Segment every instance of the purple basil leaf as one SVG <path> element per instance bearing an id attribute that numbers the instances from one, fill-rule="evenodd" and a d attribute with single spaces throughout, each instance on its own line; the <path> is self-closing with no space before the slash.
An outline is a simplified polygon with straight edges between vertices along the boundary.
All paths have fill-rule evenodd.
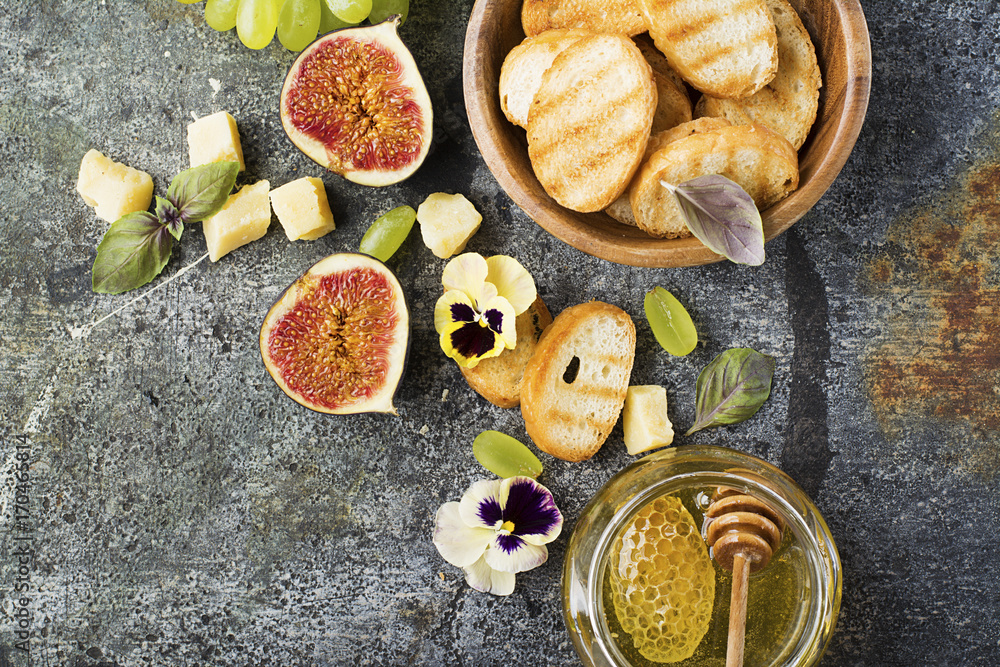
<path id="1" fill-rule="evenodd" d="M 710 249 L 736 263 L 754 265 L 761 265 L 765 259 L 763 227 L 760 214 L 753 200 L 738 184 L 721 175 L 707 175 L 673 186 L 664 183 L 675 195 L 684 214 L 688 227 L 694 236 Z"/>
<path id="2" fill-rule="evenodd" d="M 160 273 L 167 262 L 172 248 L 173 239 L 166 225 L 162 224 L 157 217 L 148 212 L 129 213 L 113 223 L 99 244 L 93 268 L 92 287 L 95 292 L 115 294 L 137 288 L 147 283 Z"/>
<path id="3" fill-rule="evenodd" d="M 168 188 L 167 199 L 179 210 L 182 220 L 187 223 L 202 221 L 218 212 L 226 202 L 235 184 L 239 169 L 239 163 L 230 161 L 224 161 L 199 166 L 183 171 L 175 177 Z"/>
<path id="4" fill-rule="evenodd" d="M 184 229 L 184 222 L 180 212 L 169 200 L 156 196 L 156 201 L 155 214 L 162 224 L 166 225 L 171 234 L 175 239 L 180 240 L 182 234 Z"/>
<path id="5" fill-rule="evenodd" d="M 695 423 L 684 435 L 689 435 L 704 428 L 738 423 L 747 419 L 757 412 L 769 395 L 775 366 L 775 358 L 747 348 L 736 348 L 727 350 L 718 356 L 704 368 L 697 379 L 696 418 Z"/>

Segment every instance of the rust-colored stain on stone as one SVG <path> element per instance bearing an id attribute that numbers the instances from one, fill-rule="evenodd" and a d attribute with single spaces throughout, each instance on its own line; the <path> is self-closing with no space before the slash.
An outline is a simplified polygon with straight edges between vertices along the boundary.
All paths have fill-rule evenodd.
<path id="1" fill-rule="evenodd" d="M 900 216 L 890 228 L 887 240 L 893 249 L 870 260 L 862 278 L 872 298 L 889 302 L 882 333 L 869 347 L 865 360 L 866 388 L 883 431 L 892 439 L 932 419 L 964 423 L 955 436 L 965 442 L 945 443 L 953 460 L 958 452 L 965 470 L 993 478 L 1000 464 L 1000 340 L 1000 117 L 986 140 L 993 153 L 958 178 L 956 184 L 933 203 Z"/>

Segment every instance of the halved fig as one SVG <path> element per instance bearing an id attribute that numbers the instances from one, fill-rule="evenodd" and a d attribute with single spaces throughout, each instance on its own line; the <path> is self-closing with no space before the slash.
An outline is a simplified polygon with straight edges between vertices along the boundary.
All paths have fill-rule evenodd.
<path id="1" fill-rule="evenodd" d="M 403 291 L 396 277 L 382 262 L 363 254 L 341 253 L 328 256 L 314 265 L 288 288 L 267 313 L 260 332 L 260 347 L 264 365 L 280 388 L 291 398 L 307 408 L 327 414 L 350 414 L 368 412 L 396 413 L 392 400 L 402 377 L 408 353 L 410 321 Z"/>
<path id="2" fill-rule="evenodd" d="M 281 91 L 280 112 L 283 127 L 293 144 L 314 161 L 353 182 L 373 186 L 391 185 L 407 178 L 421 165 L 430 148 L 432 133 L 432 107 L 424 82 L 412 56 L 398 36 L 399 15 L 393 15 L 382 23 L 339 30 L 323 35 L 303 50 L 291 67 Z"/>

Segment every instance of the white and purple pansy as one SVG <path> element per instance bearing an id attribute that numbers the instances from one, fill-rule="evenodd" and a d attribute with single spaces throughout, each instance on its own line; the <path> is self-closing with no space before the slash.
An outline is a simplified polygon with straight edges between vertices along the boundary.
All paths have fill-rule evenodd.
<path id="1" fill-rule="evenodd" d="M 500 480 L 485 480 L 474 483 L 466 492 L 460 502 L 449 502 L 441 506 L 436 515 L 433 542 L 444 559 L 465 571 L 467 584 L 477 590 L 498 595 L 508 595 L 513 592 L 516 573 L 532 569 L 548 560 L 546 544 L 557 538 L 561 531 L 563 520 L 550 491 L 530 477 L 519 476 Z"/>
<path id="2" fill-rule="evenodd" d="M 515 318 L 529 307 L 537 295 L 533 279 L 520 263 L 511 257 L 502 255 L 493 256 L 487 259 L 476 253 L 464 253 L 451 260 L 444 269 L 442 280 L 445 292 L 435 305 L 435 327 L 440 337 L 440 344 L 445 353 L 463 367 L 473 368 L 483 359 L 497 356 L 505 349 L 513 349 L 516 345 Z"/>

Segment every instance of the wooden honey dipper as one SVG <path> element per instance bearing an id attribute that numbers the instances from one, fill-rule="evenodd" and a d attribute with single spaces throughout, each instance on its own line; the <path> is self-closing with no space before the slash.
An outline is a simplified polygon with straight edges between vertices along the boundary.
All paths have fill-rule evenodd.
<path id="1" fill-rule="evenodd" d="M 783 523 L 776 511 L 760 500 L 735 489 L 720 487 L 716 492 L 706 514 L 711 520 L 707 528 L 706 541 L 713 550 L 713 555 L 720 566 L 733 573 L 726 667 L 741 667 L 743 663 L 749 573 L 757 572 L 766 566 L 782 539 Z"/>

